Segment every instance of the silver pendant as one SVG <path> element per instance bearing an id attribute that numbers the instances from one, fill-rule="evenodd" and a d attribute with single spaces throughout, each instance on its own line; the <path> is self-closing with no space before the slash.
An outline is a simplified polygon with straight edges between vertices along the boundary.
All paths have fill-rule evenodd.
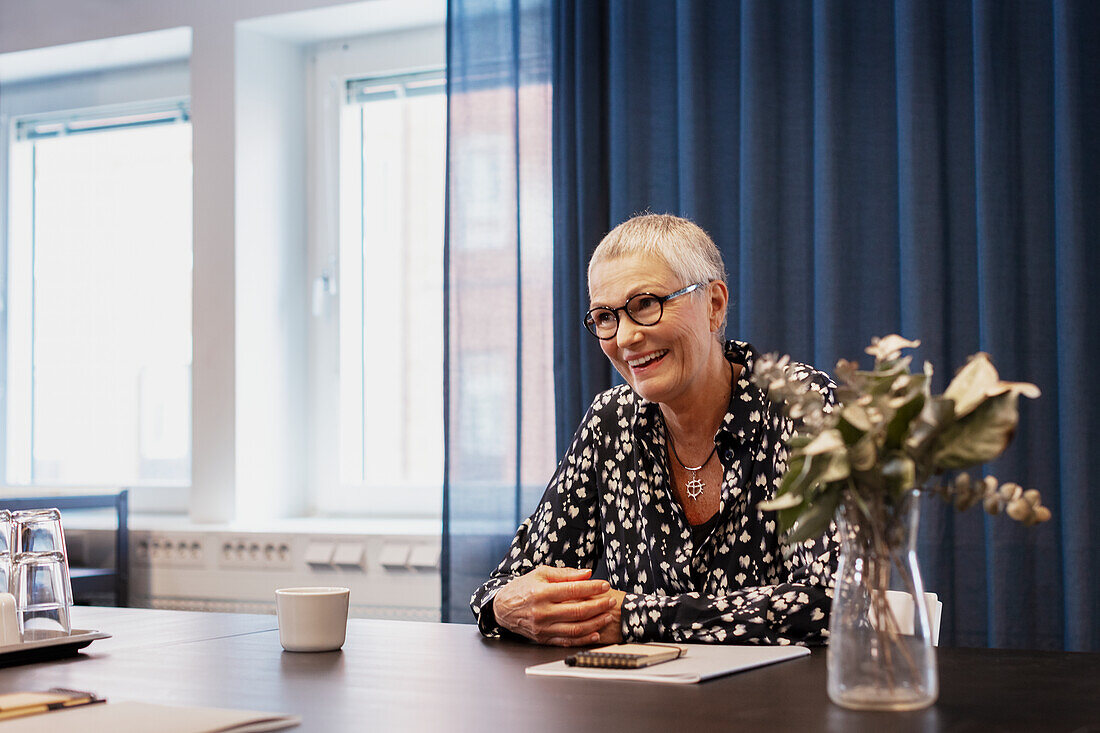
<path id="1" fill-rule="evenodd" d="M 696 474 L 693 470 L 691 480 L 686 483 L 685 487 L 689 497 L 693 500 L 697 500 L 702 493 L 705 487 L 705 484 L 702 480 L 698 479 Z"/>

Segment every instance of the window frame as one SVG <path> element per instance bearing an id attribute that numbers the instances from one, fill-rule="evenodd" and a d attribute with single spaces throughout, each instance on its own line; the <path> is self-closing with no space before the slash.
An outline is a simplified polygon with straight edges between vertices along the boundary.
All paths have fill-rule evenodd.
<path id="1" fill-rule="evenodd" d="M 339 473 L 339 279 L 339 245 L 341 238 L 361 236 L 361 232 L 341 231 L 340 210 L 358 206 L 358 168 L 341 164 L 340 150 L 355 142 L 348 126 L 341 125 L 350 82 L 438 71 L 446 73 L 445 24 L 354 39 L 345 39 L 316 44 L 310 54 L 309 88 L 311 111 L 310 140 L 312 193 L 309 205 L 310 230 L 307 257 L 313 302 L 308 334 L 310 361 L 309 373 L 310 447 L 308 462 L 309 505 L 317 516 L 353 515 L 377 518 L 415 518 L 439 519 L 442 515 L 442 486 L 413 491 L 366 491 L 364 486 L 342 486 Z"/>
<path id="2" fill-rule="evenodd" d="M 136 108 L 153 100 L 172 99 L 190 99 L 191 74 L 189 57 L 167 59 L 113 69 L 89 71 L 42 78 L 30 78 L 4 83 L 0 101 L 0 207 L 0 302 L 6 305 L 8 298 L 10 222 L 8 218 L 11 189 L 9 158 L 17 120 L 32 117 L 52 116 L 75 110 Z M 109 489 L 130 488 L 131 506 L 136 511 L 187 513 L 193 485 L 176 485 L 95 487 Z M 35 486 L 12 486 L 5 483 L 7 472 L 7 388 L 0 393 L 0 486 L 9 495 L 29 490 L 73 493 L 94 488 L 89 485 L 77 489 Z M 0 384 L 7 385 L 9 323 L 6 312 L 0 319 Z M 195 283 L 203 278 L 202 273 L 195 272 Z M 195 467 L 192 461 L 192 482 Z"/>
<path id="3" fill-rule="evenodd" d="M 71 490 L 103 489 L 118 485 L 94 481 L 66 482 L 43 481 L 35 476 L 34 426 L 37 419 L 35 390 L 37 313 L 34 282 L 37 278 L 36 204 L 38 141 L 171 124 L 190 124 L 189 99 L 182 97 L 135 103 L 56 111 L 48 114 L 20 115 L 11 118 L 8 148 L 8 228 L 3 250 L 7 260 L 5 284 L 7 289 L 4 312 L 5 336 L 5 358 L 0 371 L 4 378 L 3 418 L 7 440 L 4 445 L 0 482 L 34 491 L 53 486 Z M 177 489 L 191 485 L 189 480 L 149 480 L 138 482 L 119 482 L 129 489 Z M 191 363 L 187 367 L 187 424 L 183 427 L 188 436 L 187 473 L 191 472 L 190 440 L 191 428 Z M 29 251 L 13 250 L 13 245 L 29 242 Z M 13 361 L 13 343 L 22 356 L 17 363 Z M 16 181 L 16 175 L 32 177 L 29 187 L 26 180 Z M 12 436 L 11 427 L 21 427 L 18 437 Z M 187 340 L 192 341 L 189 318 Z"/>

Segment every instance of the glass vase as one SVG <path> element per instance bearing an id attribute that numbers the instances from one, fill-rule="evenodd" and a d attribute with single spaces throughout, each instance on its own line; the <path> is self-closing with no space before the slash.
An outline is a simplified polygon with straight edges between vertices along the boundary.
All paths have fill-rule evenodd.
<path id="1" fill-rule="evenodd" d="M 834 703 L 855 710 L 914 710 L 930 706 L 938 697 L 938 675 L 929 616 L 915 547 L 919 515 L 919 493 L 914 491 L 905 495 L 893 506 L 882 503 L 877 505 L 857 504 L 849 496 L 837 514 L 842 543 L 838 564 L 830 622 L 827 657 L 829 697 Z"/>

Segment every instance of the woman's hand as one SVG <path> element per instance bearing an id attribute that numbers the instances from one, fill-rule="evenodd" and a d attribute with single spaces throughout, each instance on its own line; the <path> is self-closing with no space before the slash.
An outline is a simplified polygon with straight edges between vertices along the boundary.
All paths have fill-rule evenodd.
<path id="1" fill-rule="evenodd" d="M 591 571 L 587 569 L 563 568 L 541 566 L 511 581 L 498 592 L 493 601 L 493 609 L 496 620 L 503 628 L 531 639 L 538 643 L 559 646 L 578 646 L 596 643 L 601 640 L 608 626 L 617 623 L 618 609 L 621 599 L 615 597 L 606 581 L 590 579 Z"/>
<path id="2" fill-rule="evenodd" d="M 623 600 L 625 596 L 625 592 L 613 589 L 611 589 L 604 595 L 611 599 L 613 604 L 610 609 L 609 614 L 611 618 L 610 622 L 600 631 L 598 641 L 602 644 L 617 644 L 623 641 L 621 621 L 621 608 Z"/>

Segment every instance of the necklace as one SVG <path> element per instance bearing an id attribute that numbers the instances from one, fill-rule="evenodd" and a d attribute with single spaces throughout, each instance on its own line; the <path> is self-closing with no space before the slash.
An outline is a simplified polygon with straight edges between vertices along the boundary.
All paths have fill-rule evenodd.
<path id="1" fill-rule="evenodd" d="M 710 460 L 716 453 L 718 445 L 715 443 L 714 447 L 703 463 L 695 467 L 686 466 L 679 458 L 670 435 L 666 427 L 666 437 L 673 456 L 679 465 L 685 470 L 691 472 L 691 476 L 690 480 L 686 482 L 685 487 L 688 495 L 693 501 L 697 500 L 702 494 L 705 488 L 705 482 L 698 478 L 697 472 L 705 467 Z"/>
<path id="2" fill-rule="evenodd" d="M 688 495 L 693 501 L 698 500 L 705 488 L 705 482 L 698 478 L 697 472 L 705 467 L 716 453 L 718 446 L 716 441 L 712 450 L 703 463 L 695 467 L 686 466 L 680 459 L 677 453 L 666 424 L 665 429 L 666 438 L 674 458 L 683 469 L 691 472 L 691 479 L 684 484 Z M 731 363 L 730 392 L 730 400 L 732 400 L 737 371 Z"/>

